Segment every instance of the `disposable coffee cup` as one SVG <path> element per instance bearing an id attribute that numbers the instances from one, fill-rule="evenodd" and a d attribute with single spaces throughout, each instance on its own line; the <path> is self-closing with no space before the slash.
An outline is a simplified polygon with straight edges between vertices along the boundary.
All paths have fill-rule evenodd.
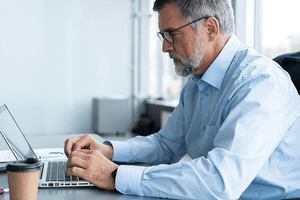
<path id="1" fill-rule="evenodd" d="M 37 159 L 33 158 L 28 158 L 27 160 L 21 161 L 17 161 L 7 164 L 6 169 L 8 178 L 9 190 L 10 200 L 36 200 L 37 198 L 39 175 L 41 164 Z"/>

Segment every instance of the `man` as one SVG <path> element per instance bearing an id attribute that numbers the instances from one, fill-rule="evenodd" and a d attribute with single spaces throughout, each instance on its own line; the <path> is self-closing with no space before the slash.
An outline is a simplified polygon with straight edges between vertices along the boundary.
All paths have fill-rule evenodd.
<path id="1" fill-rule="evenodd" d="M 67 173 L 80 176 L 101 188 L 108 189 L 116 189 L 124 194 L 179 199 L 269 199 L 291 198 L 300 195 L 300 116 L 300 98 L 287 73 L 274 62 L 260 55 L 252 49 L 241 44 L 234 34 L 234 24 L 233 13 L 229 0 L 155 0 L 154 9 L 159 15 L 159 36 L 163 42 L 163 51 L 169 54 L 174 61 L 177 74 L 184 76 L 191 75 L 180 96 L 180 101 L 167 123 L 158 133 L 145 137 L 138 136 L 125 142 L 107 142 L 101 144 L 92 139 L 89 135 L 68 139 L 65 144 L 65 151 L 68 156 Z M 138 162 L 151 163 L 153 167 L 118 165 L 111 161 L 133 163 Z M 187 152 L 193 160 L 189 162 L 177 163 Z"/>

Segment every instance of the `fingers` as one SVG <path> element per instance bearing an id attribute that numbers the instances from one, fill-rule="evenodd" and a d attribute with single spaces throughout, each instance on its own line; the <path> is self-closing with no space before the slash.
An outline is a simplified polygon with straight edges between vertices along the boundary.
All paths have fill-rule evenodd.
<path id="1" fill-rule="evenodd" d="M 119 166 L 109 160 L 102 154 L 97 150 L 90 150 L 83 149 L 72 152 L 68 159 L 67 166 L 67 172 L 66 170 L 67 175 L 73 175 L 78 176 L 88 181 L 98 187 L 109 190 L 114 190 L 115 188 L 114 177 L 113 179 L 112 172 Z"/>
<path id="2" fill-rule="evenodd" d="M 66 166 L 67 166 L 67 168 L 73 167 L 75 166 L 86 169 L 88 160 L 90 159 L 90 155 L 89 157 L 90 152 L 84 152 L 89 150 L 82 151 L 81 149 L 80 151 L 74 152 L 69 156 Z"/>
<path id="3" fill-rule="evenodd" d="M 65 148 L 64 146 L 65 153 L 67 156 L 71 155 L 72 151 L 77 151 L 84 148 L 88 148 L 89 149 L 91 144 L 95 141 L 93 137 L 87 134 L 87 135 L 75 137 L 70 138 L 65 141 Z"/>
<path id="4" fill-rule="evenodd" d="M 79 139 L 78 141 L 73 144 L 72 152 L 73 151 L 77 151 L 84 148 L 88 148 L 88 150 L 91 144 L 92 143 L 94 142 L 94 138 L 88 134 L 86 135 L 85 135 L 80 138 Z"/>
<path id="5" fill-rule="evenodd" d="M 64 150 L 66 155 L 69 156 L 71 154 L 73 147 L 73 146 L 77 141 L 83 137 L 84 136 L 80 136 L 76 137 L 68 138 L 65 142 Z"/>
<path id="6" fill-rule="evenodd" d="M 71 167 L 67 169 L 66 173 L 68 176 L 75 175 L 73 176 L 78 176 L 86 180 L 87 180 L 86 176 L 87 174 L 85 169 L 79 167 L 73 166 L 75 167 Z"/>
<path id="7" fill-rule="evenodd" d="M 88 179 L 86 177 L 87 173 L 88 164 L 91 158 L 90 154 L 93 152 L 85 149 L 83 149 L 72 153 L 69 157 L 66 165 L 67 167 L 66 175 L 73 175 L 78 176 L 86 180 Z"/>

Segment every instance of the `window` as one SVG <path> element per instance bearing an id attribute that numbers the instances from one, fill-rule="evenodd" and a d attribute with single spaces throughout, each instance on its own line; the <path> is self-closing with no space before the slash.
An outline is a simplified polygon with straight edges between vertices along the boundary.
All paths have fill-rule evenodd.
<path id="1" fill-rule="evenodd" d="M 156 34 L 159 31 L 158 26 L 158 13 L 152 11 L 152 7 L 155 0 L 150 0 L 150 6 L 151 12 L 150 10 L 151 16 L 149 22 L 149 45 L 150 43 L 149 52 L 149 96 L 157 98 L 162 98 L 167 100 L 174 99 L 178 99 L 185 79 L 179 76 L 175 72 L 175 68 L 172 60 L 170 59 L 168 54 L 162 52 L 162 43 L 158 38 Z"/>
<path id="2" fill-rule="evenodd" d="M 273 58 L 280 54 L 293 52 L 300 51 L 300 29 L 299 24 L 300 14 L 299 10 L 300 6 L 300 0 L 284 0 L 286 1 L 278 0 L 262 0 L 261 3 L 261 53 L 265 55 L 270 58 Z"/>
<path id="3" fill-rule="evenodd" d="M 245 0 L 243 1 L 233 0 L 235 10 L 236 26 L 236 33 L 240 40 L 247 45 L 252 47 L 262 54 L 272 59 L 273 58 L 281 54 L 300 51 L 300 30 L 299 25 L 300 14 L 298 11 L 300 4 L 300 0 Z"/>

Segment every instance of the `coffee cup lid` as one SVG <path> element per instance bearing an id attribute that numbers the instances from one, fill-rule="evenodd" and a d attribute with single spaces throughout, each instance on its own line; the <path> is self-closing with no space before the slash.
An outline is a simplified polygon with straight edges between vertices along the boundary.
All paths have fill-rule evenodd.
<path id="1" fill-rule="evenodd" d="M 42 164 L 35 158 L 29 158 L 27 159 L 22 161 L 18 161 L 12 162 L 6 165 L 6 171 L 19 172 L 30 172 L 40 170 L 40 168 Z"/>

